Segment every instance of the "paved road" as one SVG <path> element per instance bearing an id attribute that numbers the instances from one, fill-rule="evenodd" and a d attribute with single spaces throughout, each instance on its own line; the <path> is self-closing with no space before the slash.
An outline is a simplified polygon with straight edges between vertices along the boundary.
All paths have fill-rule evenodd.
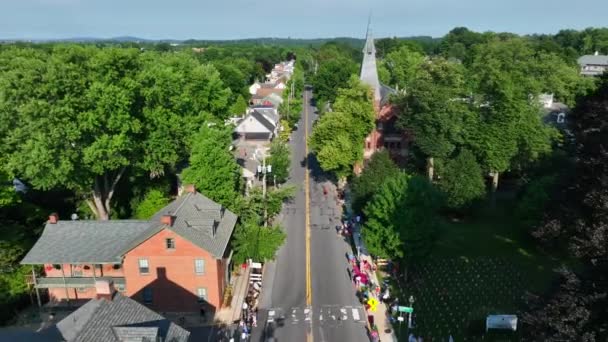
<path id="1" fill-rule="evenodd" d="M 304 112 L 297 131 L 292 134 L 292 162 L 289 182 L 299 187 L 295 200 L 283 209 L 283 223 L 287 231 L 287 241 L 279 251 L 276 261 L 266 268 L 260 314 L 258 320 L 260 327 L 253 332 L 251 341 L 267 341 L 271 335 L 278 341 L 317 341 L 322 342 L 345 341 L 353 342 L 368 341 L 365 328 L 365 312 L 357 302 L 347 271 L 346 254 L 350 248 L 347 242 L 336 234 L 334 227 L 339 221 L 339 211 L 332 192 L 324 195 L 323 186 L 329 187 L 330 183 L 325 180 L 313 157 L 308 159 L 308 167 L 310 171 L 310 186 L 308 191 L 310 202 L 310 280 L 311 306 L 307 305 L 306 226 L 306 193 L 305 176 L 307 171 L 306 164 L 305 140 L 306 124 L 310 133 L 315 116 L 315 108 L 310 105 L 311 91 L 307 90 L 304 95 Z M 265 328 L 263 326 L 269 315 L 280 318 Z"/>

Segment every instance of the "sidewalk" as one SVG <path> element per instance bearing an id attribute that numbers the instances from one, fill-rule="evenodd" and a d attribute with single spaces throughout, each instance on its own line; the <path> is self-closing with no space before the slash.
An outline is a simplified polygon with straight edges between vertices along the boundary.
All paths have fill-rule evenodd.
<path id="1" fill-rule="evenodd" d="M 397 338 L 389 319 L 387 307 L 384 303 L 380 302 L 377 306 L 377 310 L 374 312 L 367 311 L 368 316 L 372 316 L 374 324 L 375 324 L 378 330 L 380 342 L 396 342 Z M 360 225 L 358 223 L 354 225 L 352 233 L 355 247 L 359 253 L 359 258 L 361 262 L 366 261 L 371 265 L 373 265 L 373 261 L 362 240 L 360 230 Z M 355 217 L 350 207 L 349 196 L 348 191 L 345 195 L 346 200 L 345 203 L 345 209 L 348 217 Z M 369 272 L 372 283 L 380 285 L 380 283 L 376 271 Z"/>
<path id="2" fill-rule="evenodd" d="M 232 290 L 233 288 L 232 298 L 230 306 L 220 309 L 215 316 L 215 320 L 227 324 L 232 324 L 240 319 L 240 317 L 242 310 L 242 305 L 246 296 L 249 285 L 249 280 L 250 268 L 249 266 L 245 269 L 241 268 L 239 275 L 233 277 Z"/>

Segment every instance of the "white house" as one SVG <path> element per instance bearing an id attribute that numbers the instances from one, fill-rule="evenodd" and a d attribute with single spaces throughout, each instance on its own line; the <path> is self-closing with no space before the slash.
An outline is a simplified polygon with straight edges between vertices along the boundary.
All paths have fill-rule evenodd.
<path id="1" fill-rule="evenodd" d="M 604 73 L 608 68 L 608 55 L 601 55 L 596 51 L 594 55 L 587 55 L 581 56 L 578 60 L 581 69 L 580 74 L 586 76 L 598 76 Z"/>
<path id="2" fill-rule="evenodd" d="M 279 116 L 274 108 L 256 108 L 249 111 L 241 121 L 239 122 L 234 131 L 236 133 L 243 139 L 248 140 L 259 140 L 268 141 L 273 139 L 276 135 L 278 131 L 279 121 Z"/>

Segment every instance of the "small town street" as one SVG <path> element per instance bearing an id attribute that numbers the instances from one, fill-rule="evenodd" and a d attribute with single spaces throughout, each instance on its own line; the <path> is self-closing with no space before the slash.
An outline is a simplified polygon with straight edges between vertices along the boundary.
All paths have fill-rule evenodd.
<path id="1" fill-rule="evenodd" d="M 298 190 L 293 202 L 286 204 L 281 215 L 283 224 L 287 232 L 287 240 L 280 250 L 274 262 L 268 263 L 265 275 L 257 329 L 253 330 L 252 341 L 265 341 L 272 337 L 279 341 L 368 341 L 365 325 L 365 312 L 357 300 L 347 269 L 348 264 L 346 256 L 351 246 L 333 229 L 340 221 L 340 207 L 336 200 L 333 185 L 325 179 L 312 154 L 306 155 L 306 134 L 310 134 L 316 116 L 314 107 L 310 104 L 313 92 L 309 89 L 304 92 L 304 109 L 298 130 L 293 133 L 291 141 L 292 155 L 291 176 L 288 182 L 297 186 Z M 307 267 L 307 246 L 309 246 L 309 266 Z M 307 212 L 306 196 L 309 196 L 309 211 Z M 309 182 L 306 179 L 306 172 L 310 172 Z M 270 315 L 272 323 L 266 324 Z M 306 243 L 307 235 L 311 239 Z M 309 293 L 310 300 L 306 301 Z M 305 187 L 309 183 L 308 191 Z M 305 215 L 309 215 L 308 222 Z"/>

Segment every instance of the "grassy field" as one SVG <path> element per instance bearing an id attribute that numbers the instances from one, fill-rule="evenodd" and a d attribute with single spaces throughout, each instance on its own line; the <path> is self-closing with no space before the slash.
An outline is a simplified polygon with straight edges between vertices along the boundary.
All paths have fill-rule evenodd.
<path id="1" fill-rule="evenodd" d="M 561 261 L 544 254 L 536 249 L 533 242 L 525 230 L 517 225 L 510 202 L 500 202 L 495 206 L 487 206 L 477 210 L 477 216 L 458 220 L 450 219 L 442 226 L 436 247 L 428 260 L 413 267 L 410 273 L 410 280 L 404 288 L 397 289 L 402 305 L 406 304 L 406 298 L 413 294 L 415 300 L 416 326 L 414 330 L 415 334 L 423 337 L 425 341 L 446 341 L 451 334 L 456 341 L 520 341 L 518 333 L 502 332 L 485 333 L 485 317 L 489 314 L 517 314 L 521 309 L 526 291 L 541 292 L 549 286 L 554 276 L 553 269 L 559 265 Z M 403 326 L 400 340 L 405 340 L 406 330 Z M 399 332 L 399 325 L 394 327 Z"/>

